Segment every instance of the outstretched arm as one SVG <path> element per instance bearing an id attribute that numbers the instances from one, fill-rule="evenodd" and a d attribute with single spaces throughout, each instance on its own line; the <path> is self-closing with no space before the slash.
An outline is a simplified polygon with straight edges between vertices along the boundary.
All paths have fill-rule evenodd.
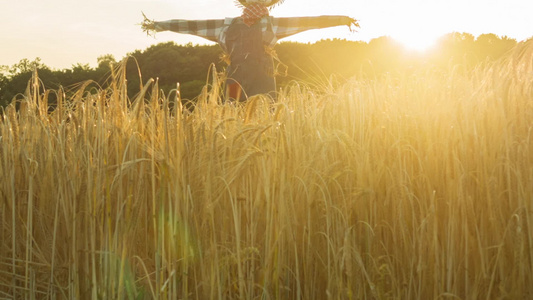
<path id="1" fill-rule="evenodd" d="M 276 36 L 279 39 L 302 32 L 307 30 L 324 28 L 344 25 L 349 26 L 359 27 L 358 21 L 352 18 L 345 16 L 319 16 L 317 17 L 302 17 L 280 18 L 274 18 L 273 23 L 273 29 Z"/>
<path id="2" fill-rule="evenodd" d="M 141 25 L 142 29 L 148 33 L 164 31 L 171 31 L 179 33 L 196 35 L 207 39 L 211 41 L 218 42 L 224 23 L 225 19 L 205 20 L 183 20 L 179 19 L 163 21 L 153 21 L 149 20 L 145 17 L 144 21 Z"/>

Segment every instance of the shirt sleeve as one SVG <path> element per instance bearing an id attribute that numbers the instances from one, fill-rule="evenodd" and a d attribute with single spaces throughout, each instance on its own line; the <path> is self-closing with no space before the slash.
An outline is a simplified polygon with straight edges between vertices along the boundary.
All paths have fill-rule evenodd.
<path id="1" fill-rule="evenodd" d="M 305 31 L 313 29 L 317 29 L 337 26 L 346 25 L 350 25 L 347 21 L 348 17 L 342 16 L 319 16 L 315 17 L 302 17 L 280 18 L 274 18 L 273 23 L 273 30 L 275 34 L 277 39 L 279 39 Z"/>
<path id="2" fill-rule="evenodd" d="M 176 19 L 174 20 L 169 20 L 165 21 L 155 22 L 155 27 L 156 31 L 170 31 L 178 33 L 189 34 L 198 36 L 214 42 L 218 42 L 220 34 L 224 26 L 224 19 L 206 20 L 186 20 Z"/>

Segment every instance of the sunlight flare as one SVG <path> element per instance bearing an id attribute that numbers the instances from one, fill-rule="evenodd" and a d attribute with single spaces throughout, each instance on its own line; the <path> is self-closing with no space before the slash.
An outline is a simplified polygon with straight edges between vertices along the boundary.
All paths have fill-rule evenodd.
<path id="1" fill-rule="evenodd" d="M 409 50 L 412 50 L 420 52 L 424 52 L 435 46 L 436 43 L 439 37 L 437 36 L 421 35 L 417 33 L 407 32 L 402 33 L 391 36 L 406 48 Z"/>

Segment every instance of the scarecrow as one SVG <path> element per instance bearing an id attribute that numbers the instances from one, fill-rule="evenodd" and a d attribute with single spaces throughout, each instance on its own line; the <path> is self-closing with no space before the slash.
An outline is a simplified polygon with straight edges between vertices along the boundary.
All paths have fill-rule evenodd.
<path id="1" fill-rule="evenodd" d="M 244 9 L 241 17 L 209 20 L 183 20 L 179 19 L 157 22 L 146 18 L 141 25 L 143 30 L 149 34 L 161 31 L 171 31 L 179 33 L 196 35 L 219 44 L 229 59 L 228 66 L 226 70 L 226 93 L 227 99 L 233 99 L 244 102 L 248 97 L 259 94 L 266 94 L 276 99 L 276 88 L 274 59 L 278 59 L 273 49 L 278 40 L 307 30 L 331 27 L 344 25 L 350 27 L 359 27 L 358 20 L 345 16 L 328 16 L 306 17 L 276 18 L 269 15 L 270 8 L 280 4 L 285 0 L 238 0 L 237 4 Z"/>

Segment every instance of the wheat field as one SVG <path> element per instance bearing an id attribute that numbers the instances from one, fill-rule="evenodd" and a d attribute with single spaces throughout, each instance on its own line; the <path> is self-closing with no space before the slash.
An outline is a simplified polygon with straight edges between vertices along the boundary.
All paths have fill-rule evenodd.
<path id="1" fill-rule="evenodd" d="M 456 65 L 446 70 L 427 69 L 408 74 L 390 74 L 377 78 L 357 77 L 340 87 L 313 88 L 294 84 L 281 92 L 276 103 L 257 96 L 245 104 L 221 103 L 215 75 L 190 112 L 178 103 L 180 93 L 160 94 L 156 81 L 148 79 L 134 99 L 127 98 L 125 72 L 118 68 L 110 88 L 95 88 L 86 83 L 70 94 L 62 90 L 41 91 L 37 73 L 17 102 L 3 110 L 0 126 L 0 299 L 530 299 L 533 292 L 533 40 L 521 43 L 502 60 L 468 71 Z M 47 101 L 57 97 L 57 107 L 49 112 Z"/>

